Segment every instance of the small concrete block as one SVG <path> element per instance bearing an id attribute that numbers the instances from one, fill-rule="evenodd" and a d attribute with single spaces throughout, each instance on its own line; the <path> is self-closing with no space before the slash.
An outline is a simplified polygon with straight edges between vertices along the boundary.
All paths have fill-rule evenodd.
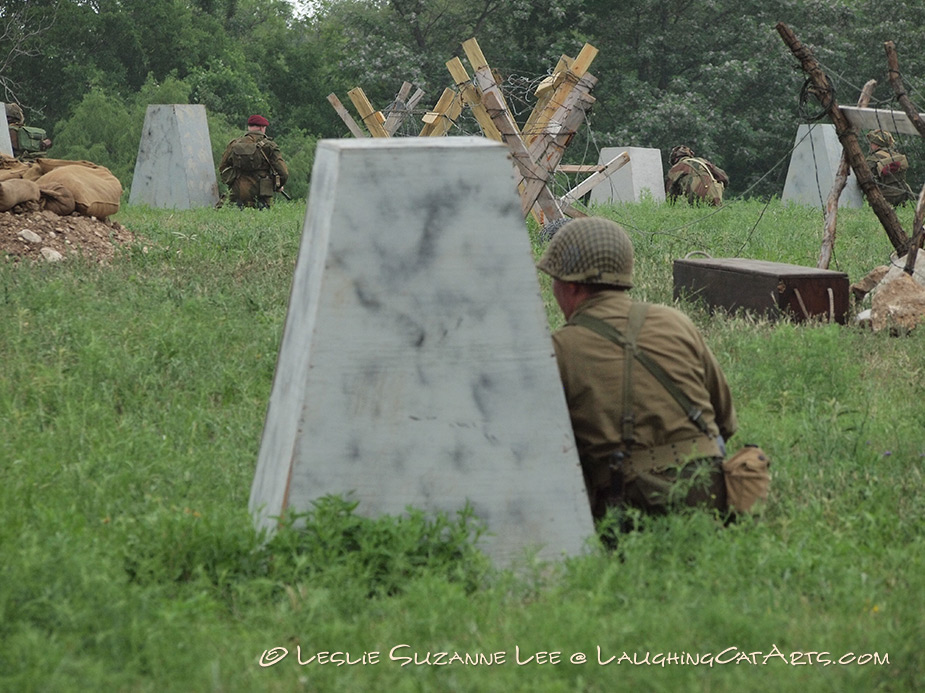
<path id="1" fill-rule="evenodd" d="M 637 147 L 608 147 L 601 150 L 598 163 L 603 166 L 624 151 L 628 153 L 630 158 L 629 163 L 613 173 L 610 177 L 593 188 L 590 194 L 590 203 L 605 204 L 619 202 L 637 202 L 641 200 L 643 191 L 648 190 L 656 201 L 665 201 L 663 164 L 660 149 Z"/>
<path id="2" fill-rule="evenodd" d="M 219 194 L 205 108 L 203 105 L 148 105 L 135 167 L 129 200 L 129 204 L 145 204 L 155 208 L 184 209 L 213 206 L 218 202 Z"/>
<path id="3" fill-rule="evenodd" d="M 826 201 L 832 189 L 840 161 L 843 148 L 837 136 L 834 125 L 826 124 L 807 125 L 801 124 L 798 129 L 781 200 L 803 205 L 825 208 Z M 839 197 L 839 207 L 856 208 L 863 206 L 864 198 L 853 172 L 849 170 L 846 185 Z"/>
<path id="4" fill-rule="evenodd" d="M 317 148 L 299 255 L 249 505 L 258 526 L 271 529 L 287 510 L 306 512 L 317 498 L 332 494 L 359 501 L 357 512 L 367 516 L 404 514 L 408 506 L 455 515 L 468 501 L 489 530 L 479 546 L 497 561 L 509 563 L 531 548 L 543 559 L 579 553 L 594 533 L 589 506 L 507 148 L 482 137 L 321 140 Z"/>
<path id="5" fill-rule="evenodd" d="M 10 157 L 13 157 L 13 152 L 8 127 L 0 127 L 0 153 Z M 2 119 L 0 123 L 7 123 L 6 116 L 6 106 L 4 102 L 0 102 L 0 115 L 2 115 Z"/>

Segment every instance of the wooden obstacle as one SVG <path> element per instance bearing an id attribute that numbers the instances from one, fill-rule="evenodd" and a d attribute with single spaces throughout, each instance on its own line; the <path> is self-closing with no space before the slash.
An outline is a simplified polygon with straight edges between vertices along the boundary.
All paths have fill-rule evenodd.
<path id="1" fill-rule="evenodd" d="M 434 107 L 423 115 L 419 136 L 443 136 L 449 133 L 465 108 L 469 109 L 486 138 L 506 143 L 515 166 L 515 175 L 525 217 L 531 213 L 540 224 L 564 218 L 586 216 L 572 204 L 630 160 L 626 151 L 603 165 L 578 169 L 560 165 L 566 149 L 596 100 L 591 93 L 598 80 L 587 71 L 599 50 L 586 43 L 575 58 L 563 55 L 552 72 L 535 90 L 536 104 L 523 125 L 519 126 L 509 108 L 495 72 L 490 66 L 476 39 L 471 38 L 461 44 L 472 72 L 471 76 L 460 57 L 456 57 L 445 63 L 454 85 L 444 90 Z M 374 108 L 360 87 L 347 93 L 359 117 L 359 124 L 333 93 L 328 96 L 329 102 L 355 137 L 392 137 L 424 93 L 419 91 L 409 99 L 411 84 L 405 82 L 386 114 Z M 555 196 L 550 187 L 555 173 L 592 173 L 561 197 Z"/>

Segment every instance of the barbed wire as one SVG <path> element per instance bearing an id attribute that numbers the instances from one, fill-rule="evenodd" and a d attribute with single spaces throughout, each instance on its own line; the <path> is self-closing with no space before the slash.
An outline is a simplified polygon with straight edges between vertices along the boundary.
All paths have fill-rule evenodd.
<path id="1" fill-rule="evenodd" d="M 552 73 L 524 75 L 513 72 L 496 70 L 496 74 L 504 74 L 498 83 L 513 119 L 522 125 L 537 106 L 537 89 Z M 823 110 L 818 113 L 810 112 L 808 105 L 812 89 L 808 79 L 801 88 L 799 113 L 809 126 L 806 133 L 782 154 L 777 161 L 750 185 L 739 197 L 746 197 L 793 156 L 794 151 L 806 138 L 810 138 L 812 158 L 816 164 L 816 155 L 812 132 L 816 125 L 827 113 Z M 707 210 L 698 218 L 671 228 L 655 230 L 643 228 L 637 225 L 626 207 L 620 207 L 624 217 L 618 220 L 629 229 L 639 233 L 665 236 L 689 242 L 689 237 L 680 235 L 680 232 L 708 221 L 717 214 L 723 213 L 725 206 Z M 581 125 L 581 133 L 585 148 L 573 158 L 586 165 L 590 160 L 597 165 L 603 148 L 598 141 L 599 134 L 593 127 L 593 115 L 589 109 Z M 449 129 L 455 135 L 484 135 L 470 108 L 464 108 Z M 417 136 L 422 129 L 421 118 L 432 110 L 428 108 L 416 108 L 410 111 L 395 136 Z M 855 89 L 860 93 L 861 89 L 843 75 L 819 63 L 826 73 L 833 96 L 839 83 Z M 553 173 L 546 181 L 551 191 L 560 198 L 570 189 L 567 175 Z M 770 202 L 769 198 L 743 240 L 737 252 L 745 248 L 759 225 Z M 885 104 L 896 104 L 897 100 L 894 94 L 890 99 L 875 100 L 876 108 Z M 816 166 L 816 186 L 821 200 L 824 200 Z M 908 85 L 910 93 L 918 93 L 918 89 Z M 388 109 L 402 106 L 393 102 Z"/>

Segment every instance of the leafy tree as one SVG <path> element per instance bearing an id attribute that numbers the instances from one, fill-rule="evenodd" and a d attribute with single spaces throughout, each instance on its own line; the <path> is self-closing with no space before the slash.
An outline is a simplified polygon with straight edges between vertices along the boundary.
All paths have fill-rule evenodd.
<path id="1" fill-rule="evenodd" d="M 124 100 L 100 87 L 95 87 L 87 93 L 76 107 L 72 116 L 57 127 L 52 153 L 57 158 L 72 160 L 86 160 L 107 167 L 125 185 L 130 180 L 142 125 Z"/>

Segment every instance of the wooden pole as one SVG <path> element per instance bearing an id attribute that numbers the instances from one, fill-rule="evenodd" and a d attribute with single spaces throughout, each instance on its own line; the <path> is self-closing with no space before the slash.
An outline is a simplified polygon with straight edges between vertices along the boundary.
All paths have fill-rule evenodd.
<path id="1" fill-rule="evenodd" d="M 913 227 L 913 235 L 909 247 L 904 268 L 904 272 L 910 276 L 914 273 L 918 250 L 922 245 L 925 234 L 925 185 L 919 195 L 914 216 Z"/>
<path id="2" fill-rule="evenodd" d="M 818 269 L 828 269 L 831 259 L 836 233 L 836 226 L 839 197 L 845 186 L 850 168 L 846 154 L 843 150 L 831 192 L 828 197 L 826 203 L 825 217 L 823 235 L 823 240 L 817 265 Z M 867 107 L 877 80 L 869 80 L 864 86 L 857 103 L 858 107 Z"/>
<path id="3" fill-rule="evenodd" d="M 910 121 L 922 137 L 925 137 L 925 124 L 919 114 L 917 109 L 908 97 L 903 84 L 899 68 L 898 57 L 895 49 L 895 45 L 892 41 L 888 41 L 884 44 L 889 70 L 889 80 L 899 102 Z"/>
<path id="4" fill-rule="evenodd" d="M 882 195 L 866 162 L 855 132 L 839 108 L 827 77 L 809 49 L 802 44 L 788 26 L 781 22 L 776 25 L 777 30 L 813 83 L 815 96 L 828 114 L 836 128 L 836 132 L 861 189 L 884 228 L 891 243 L 900 256 L 905 255 L 910 240 L 903 230 L 893 208 Z"/>
<path id="5" fill-rule="evenodd" d="M 327 98 L 339 116 L 354 136 L 358 138 L 363 138 L 367 137 L 366 132 L 362 130 L 340 101 L 336 95 L 332 92 Z"/>

